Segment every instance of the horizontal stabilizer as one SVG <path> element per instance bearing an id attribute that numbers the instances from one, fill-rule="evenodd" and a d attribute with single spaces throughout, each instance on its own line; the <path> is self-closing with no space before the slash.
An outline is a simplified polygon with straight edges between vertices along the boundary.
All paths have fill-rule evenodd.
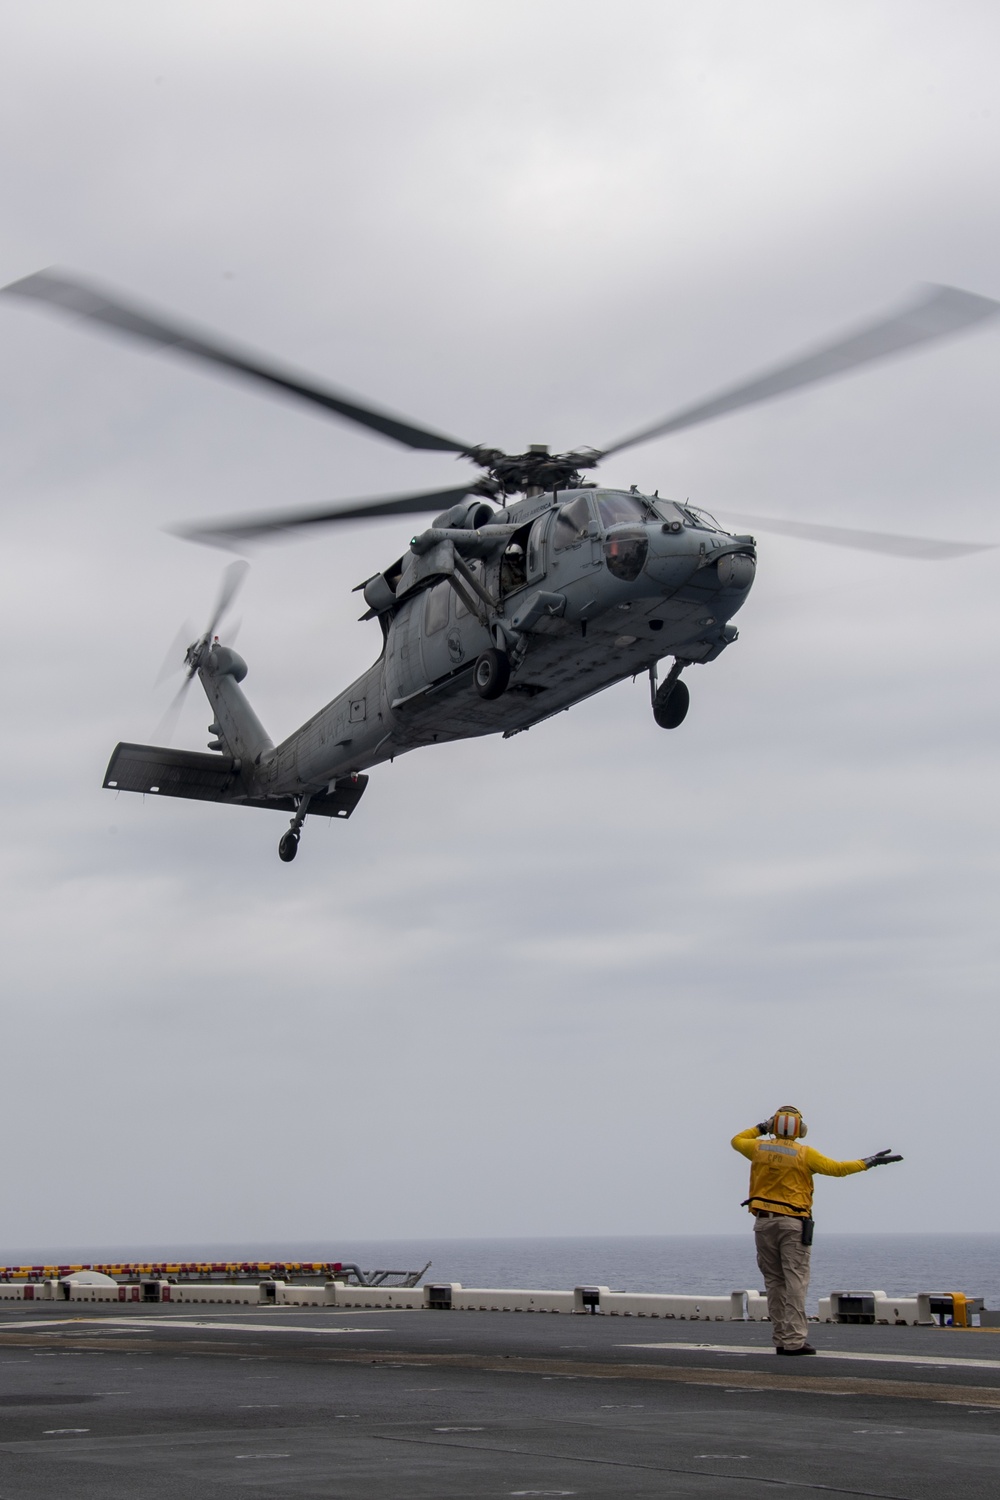
<path id="1" fill-rule="evenodd" d="M 296 812 L 296 803 L 292 796 L 249 797 L 232 757 L 211 753 L 203 753 L 125 743 L 119 743 L 112 755 L 102 784 L 107 789 L 226 803 L 291 812 Z M 359 775 L 336 784 L 332 790 L 312 796 L 308 808 L 309 815 L 347 818 L 353 812 L 368 783 L 368 776 Z"/>

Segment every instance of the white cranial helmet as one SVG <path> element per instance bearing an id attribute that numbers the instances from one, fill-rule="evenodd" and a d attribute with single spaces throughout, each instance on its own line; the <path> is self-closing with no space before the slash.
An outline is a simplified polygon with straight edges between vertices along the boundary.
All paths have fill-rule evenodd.
<path id="1" fill-rule="evenodd" d="M 774 1133 L 777 1137 L 790 1139 L 804 1138 L 808 1131 L 800 1111 L 795 1106 L 782 1106 L 775 1115 L 773 1125 Z"/>

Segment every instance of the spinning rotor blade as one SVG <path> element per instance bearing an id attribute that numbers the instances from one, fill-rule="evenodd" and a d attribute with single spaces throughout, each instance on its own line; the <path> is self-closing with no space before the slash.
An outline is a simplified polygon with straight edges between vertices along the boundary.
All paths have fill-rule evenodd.
<path id="1" fill-rule="evenodd" d="M 184 668 L 184 653 L 194 637 L 196 626 L 187 619 L 177 633 L 163 661 L 154 683 L 154 688 L 160 687 L 172 676 Z"/>
<path id="2" fill-rule="evenodd" d="M 855 333 L 753 379 L 628 436 L 602 450 L 602 458 L 647 440 L 671 433 L 784 394 L 961 331 L 998 314 L 1000 302 L 952 287 L 934 286 L 901 313 L 868 325 Z"/>
<path id="3" fill-rule="evenodd" d="M 209 624 L 203 633 L 193 644 L 189 644 L 182 665 L 187 665 L 188 669 L 179 689 L 172 699 L 158 725 L 154 737 L 169 745 L 172 740 L 188 690 L 197 672 L 204 648 L 209 645 L 221 620 L 241 587 L 249 570 L 249 564 L 243 559 L 237 559 L 223 570 L 218 598 Z M 157 685 L 168 675 L 166 662 L 157 679 Z M 179 636 L 174 646 L 179 650 L 184 643 Z"/>
<path id="4" fill-rule="evenodd" d="M 738 524 L 795 538 L 910 559 L 929 560 L 946 560 L 997 548 L 998 544 L 949 541 L 900 535 L 749 515 L 726 510 L 721 513 Z"/>
<path id="5" fill-rule="evenodd" d="M 224 342 L 149 313 L 121 299 L 98 290 L 76 277 L 45 269 L 0 289 L 4 294 L 34 299 L 161 347 L 172 348 L 206 362 L 260 382 L 368 428 L 410 448 L 462 453 L 470 446 L 380 411 L 275 364 L 227 346 Z"/>
<path id="6" fill-rule="evenodd" d="M 469 484 L 462 487 L 345 503 L 341 506 L 254 514 L 216 522 L 183 524 L 169 529 L 186 539 L 219 546 L 235 546 L 247 540 L 272 538 L 297 528 L 397 515 L 420 514 L 452 506 L 469 494 Z"/>
<path id="7" fill-rule="evenodd" d="M 219 623 L 242 586 L 249 570 L 249 563 L 243 559 L 237 559 L 226 567 L 223 573 L 219 594 L 211 620 L 202 637 L 202 641 L 210 641 L 214 635 Z"/>
<path id="8" fill-rule="evenodd" d="M 181 712 L 193 675 L 189 673 L 185 677 L 180 687 L 169 703 L 167 708 L 153 732 L 154 741 L 169 746 L 172 742 L 180 717 Z"/>

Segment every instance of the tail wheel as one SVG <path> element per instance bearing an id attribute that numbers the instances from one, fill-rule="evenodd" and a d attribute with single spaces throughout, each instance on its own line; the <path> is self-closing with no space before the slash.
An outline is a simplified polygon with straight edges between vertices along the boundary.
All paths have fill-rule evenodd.
<path id="1" fill-rule="evenodd" d="M 279 858 L 284 862 L 290 862 L 294 860 L 298 851 L 299 835 L 289 830 L 280 839 L 278 847 Z"/>
<path id="2" fill-rule="evenodd" d="M 673 684 L 668 693 L 663 699 L 657 694 L 653 707 L 654 719 L 658 726 L 665 729 L 672 729 L 678 727 L 687 715 L 690 701 L 689 691 L 684 681 L 678 680 Z"/>
<path id="3" fill-rule="evenodd" d="M 511 670 L 509 658 L 504 652 L 492 648 L 479 655 L 474 668 L 474 680 L 477 692 L 482 699 L 489 700 L 499 698 L 507 688 L 510 678 Z"/>

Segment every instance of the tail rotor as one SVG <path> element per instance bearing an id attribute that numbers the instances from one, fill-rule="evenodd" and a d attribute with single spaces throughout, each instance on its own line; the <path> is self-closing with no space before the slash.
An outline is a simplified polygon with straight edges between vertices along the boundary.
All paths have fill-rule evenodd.
<path id="1" fill-rule="evenodd" d="M 237 559 L 225 568 L 221 579 L 219 593 L 208 625 L 199 637 L 185 648 L 181 666 L 187 670 L 184 680 L 168 706 L 157 728 L 156 737 L 170 744 L 176 728 L 188 690 L 214 640 L 218 628 L 244 582 L 249 569 L 249 563 L 243 559 Z M 185 627 L 177 636 L 157 678 L 157 686 L 176 670 L 175 664 L 186 641 L 190 641 L 190 627 Z"/>

